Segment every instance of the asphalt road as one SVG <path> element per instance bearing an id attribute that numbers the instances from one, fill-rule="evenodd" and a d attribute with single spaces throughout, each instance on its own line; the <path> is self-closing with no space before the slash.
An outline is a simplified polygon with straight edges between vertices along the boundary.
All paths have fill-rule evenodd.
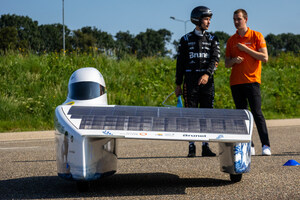
<path id="1" fill-rule="evenodd" d="M 58 177 L 56 172 L 55 149 L 53 136 L 51 132 L 39 133 L 39 137 L 34 137 L 32 132 L 20 140 L 20 133 L 9 134 L 8 138 L 4 133 L 0 133 L 0 199 L 273 199 L 300 199 L 300 166 L 283 166 L 286 161 L 293 159 L 300 163 L 300 126 L 298 122 L 293 124 L 269 126 L 269 135 L 271 143 L 272 153 L 270 157 L 261 156 L 260 142 L 255 128 L 253 133 L 257 156 L 252 157 L 251 169 L 250 173 L 244 174 L 241 182 L 235 183 L 230 182 L 229 175 L 219 171 L 219 157 L 209 158 L 203 158 L 199 156 L 192 158 L 187 158 L 187 142 L 141 140 L 119 140 L 118 153 L 118 172 L 114 175 L 91 183 L 89 192 L 81 193 L 77 191 L 75 182 L 66 181 Z M 212 150 L 218 153 L 218 143 L 210 143 Z M 197 143 L 197 154 L 201 156 L 201 143 Z"/>

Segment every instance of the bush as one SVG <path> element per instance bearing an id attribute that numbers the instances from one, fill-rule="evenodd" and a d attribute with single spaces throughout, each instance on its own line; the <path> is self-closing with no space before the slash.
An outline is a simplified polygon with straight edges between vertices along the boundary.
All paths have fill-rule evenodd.
<path id="1" fill-rule="evenodd" d="M 71 53 L 65 56 L 61 53 L 54 53 L 44 54 L 39 56 L 34 54 L 12 52 L 4 56 L 0 56 L 0 71 L 1 75 L 0 84 L 0 132 L 9 131 L 34 130 L 44 130 L 53 129 L 53 118 L 55 108 L 66 100 L 67 93 L 68 81 L 72 73 L 76 70 L 83 67 L 95 67 L 104 75 L 108 93 L 108 103 L 116 105 L 161 106 L 164 100 L 175 88 L 174 80 L 175 76 L 176 61 L 169 58 L 160 58 L 154 57 L 138 60 L 133 57 L 127 57 L 122 60 L 118 60 L 99 54 L 73 54 Z M 299 57 L 289 54 L 284 54 L 279 57 L 270 59 L 268 63 L 263 65 L 261 90 L 262 94 L 262 108 L 266 118 L 289 118 L 300 117 L 299 87 L 300 83 L 299 74 L 299 68 L 300 62 Z M 222 60 L 215 75 L 215 108 L 225 108 L 234 109 L 234 104 L 231 95 L 229 84 L 230 69 L 226 69 Z M 174 94 L 167 103 L 176 106 L 176 99 Z"/>

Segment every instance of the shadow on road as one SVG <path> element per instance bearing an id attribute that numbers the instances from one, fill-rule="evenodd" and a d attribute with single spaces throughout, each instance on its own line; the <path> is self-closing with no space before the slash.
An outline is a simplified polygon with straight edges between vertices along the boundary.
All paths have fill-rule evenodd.
<path id="1" fill-rule="evenodd" d="M 128 160 L 143 159 L 163 159 L 168 158 L 166 159 L 173 158 L 181 158 L 185 159 L 188 157 L 186 156 L 153 156 L 155 157 L 151 156 L 148 156 L 144 157 L 118 157 L 118 160 Z M 202 157 L 200 156 L 195 156 L 194 158 L 200 158 Z M 189 159 L 193 159 L 193 158 L 189 158 Z"/>
<path id="2" fill-rule="evenodd" d="M 272 153 L 272 157 L 277 156 L 275 157 L 280 157 L 295 156 L 299 156 L 300 154 L 300 152 L 281 152 L 283 153 L 278 153 L 276 154 Z M 266 156 L 260 155 L 254 155 L 256 156 L 260 156 L 264 157 Z"/>
<path id="3" fill-rule="evenodd" d="M 180 178 L 176 175 L 165 173 L 139 173 L 137 174 L 118 174 L 96 181 L 90 182 L 90 188 L 89 192 L 83 193 L 79 193 L 76 189 L 76 183 L 71 181 L 66 181 L 55 176 L 31 177 L 0 181 L 0 193 L 1 199 L 30 199 L 53 198 L 97 197 L 135 196 L 148 195 L 162 195 L 185 194 L 185 189 L 188 187 L 211 187 L 222 186 L 232 184 L 229 180 L 224 180 L 205 178 Z"/>
<path id="4" fill-rule="evenodd" d="M 300 152 L 283 152 L 280 154 L 272 154 L 272 156 L 299 156 L 300 154 Z"/>

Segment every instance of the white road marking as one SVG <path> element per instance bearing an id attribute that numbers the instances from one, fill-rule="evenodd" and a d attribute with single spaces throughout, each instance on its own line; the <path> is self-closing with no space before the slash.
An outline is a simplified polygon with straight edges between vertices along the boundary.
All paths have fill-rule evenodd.
<path id="1" fill-rule="evenodd" d="M 34 146 L 30 147 L 0 147 L 0 150 L 11 150 L 26 149 L 31 149 L 40 148 L 40 146 Z"/>

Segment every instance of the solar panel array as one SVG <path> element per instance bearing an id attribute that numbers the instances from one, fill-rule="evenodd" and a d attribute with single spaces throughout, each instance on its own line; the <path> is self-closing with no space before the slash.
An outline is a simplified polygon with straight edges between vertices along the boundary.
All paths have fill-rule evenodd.
<path id="1" fill-rule="evenodd" d="M 220 133 L 224 134 L 228 133 L 233 134 L 248 134 L 247 128 L 245 122 L 248 118 L 248 117 L 244 110 L 220 109 L 209 109 L 187 108 L 165 107 L 152 107 L 132 106 L 96 107 L 76 106 L 72 106 L 67 115 L 71 115 L 71 119 L 81 119 L 80 129 L 114 130 L 139 131 L 154 131 L 177 132 L 208 133 Z"/>

